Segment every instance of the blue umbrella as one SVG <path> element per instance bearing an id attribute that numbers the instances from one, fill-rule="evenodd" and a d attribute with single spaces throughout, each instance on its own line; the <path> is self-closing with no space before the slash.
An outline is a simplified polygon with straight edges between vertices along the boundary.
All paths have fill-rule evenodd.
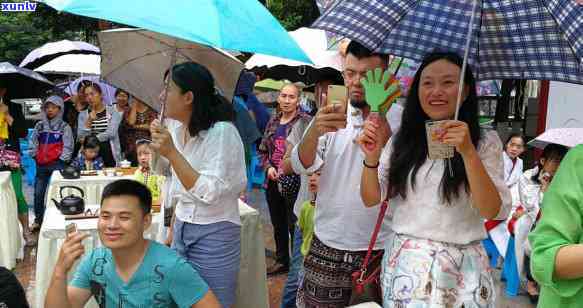
<path id="1" fill-rule="evenodd" d="M 225 49 L 265 54 L 312 63 L 309 59 L 276 19 L 256 0 L 196 0 L 156 1 L 150 0 L 45 0 L 43 2 L 59 11 L 64 11 L 75 14 L 107 20 L 127 25 L 146 29 L 193 42 Z"/>
<path id="2" fill-rule="evenodd" d="M 355 40 L 374 51 L 419 60 L 427 53 L 436 50 L 456 52 L 461 55 L 467 53 L 467 58 L 478 80 L 513 79 L 552 80 L 583 84 L 583 7 L 572 0 L 476 0 L 472 1 L 452 0 L 340 0 L 331 7 L 315 22 L 314 26 Z"/>

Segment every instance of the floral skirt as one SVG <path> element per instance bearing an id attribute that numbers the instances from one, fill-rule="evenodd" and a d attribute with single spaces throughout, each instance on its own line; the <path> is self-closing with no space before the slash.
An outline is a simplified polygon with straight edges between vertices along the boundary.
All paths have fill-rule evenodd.
<path id="1" fill-rule="evenodd" d="M 383 289 L 383 307 L 432 308 L 465 307 L 463 308 L 495 307 L 495 300 L 494 283 L 492 278 L 487 256 L 480 242 L 473 243 L 466 245 L 458 245 L 394 234 L 387 240 L 385 253 L 383 259 L 383 270 L 381 276 L 381 281 Z"/>

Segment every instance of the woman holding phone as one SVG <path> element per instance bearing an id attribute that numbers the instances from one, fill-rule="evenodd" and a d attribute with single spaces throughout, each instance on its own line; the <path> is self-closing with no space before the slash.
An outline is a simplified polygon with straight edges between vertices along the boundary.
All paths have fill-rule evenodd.
<path id="1" fill-rule="evenodd" d="M 172 181 L 169 195 L 177 201 L 171 230 L 169 237 L 173 239 L 172 246 L 179 254 L 189 261 L 207 283 L 223 307 L 231 307 L 235 301 L 240 260 L 240 242 L 241 224 L 238 203 L 239 193 L 246 189 L 247 182 L 244 155 L 244 148 L 240 137 L 233 123 L 234 113 L 231 105 L 216 91 L 214 78 L 207 68 L 195 62 L 185 62 L 174 66 L 166 75 L 167 89 L 159 96 L 166 97 L 167 128 L 163 127 L 159 120 L 153 120 L 150 130 L 152 137 L 151 147 L 162 156 L 156 170 L 165 169 L 160 165 L 170 166 L 172 171 Z"/>
<path id="2" fill-rule="evenodd" d="M 501 142 L 495 131 L 481 131 L 479 124 L 475 81 L 471 69 L 467 66 L 458 120 L 451 120 L 456 112 L 459 83 L 463 60 L 455 53 L 431 53 L 426 56 L 416 74 L 407 99 L 399 131 L 389 141 L 387 123 L 383 120 L 379 125 L 367 120 L 359 141 L 365 157 L 360 190 L 365 206 L 375 206 L 389 197 L 389 213 L 392 217 L 389 227 L 394 231 L 385 242 L 385 252 L 382 263 L 383 271 L 381 275 L 384 307 L 414 306 L 419 307 L 449 306 L 454 307 L 493 307 L 495 302 L 494 285 L 487 257 L 481 243 L 486 236 L 483 219 L 503 219 L 507 217 L 511 198 L 504 182 Z M 436 139 L 441 144 L 455 147 L 455 155 L 449 159 L 429 159 L 426 121 L 440 121 Z"/>

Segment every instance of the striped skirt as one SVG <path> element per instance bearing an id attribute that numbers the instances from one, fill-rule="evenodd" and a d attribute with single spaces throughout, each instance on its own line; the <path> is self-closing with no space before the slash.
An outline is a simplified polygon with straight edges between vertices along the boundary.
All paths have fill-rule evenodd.
<path id="1" fill-rule="evenodd" d="M 381 276 L 381 281 L 383 289 L 383 307 L 432 308 L 462 307 L 467 308 L 495 307 L 495 291 L 487 256 L 480 242 L 473 243 L 466 245 L 458 245 L 411 237 L 397 234 L 392 234 L 385 244 L 386 249 L 383 259 L 383 270 Z"/>

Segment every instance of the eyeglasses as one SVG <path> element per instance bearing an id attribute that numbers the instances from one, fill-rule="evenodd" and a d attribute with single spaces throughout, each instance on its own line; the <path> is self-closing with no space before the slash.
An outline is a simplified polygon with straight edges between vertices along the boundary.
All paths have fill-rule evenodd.
<path id="1" fill-rule="evenodd" d="M 362 71 L 360 72 L 348 69 L 343 71 L 342 74 L 344 78 L 350 81 L 360 81 L 361 79 L 366 77 L 366 71 Z"/>

